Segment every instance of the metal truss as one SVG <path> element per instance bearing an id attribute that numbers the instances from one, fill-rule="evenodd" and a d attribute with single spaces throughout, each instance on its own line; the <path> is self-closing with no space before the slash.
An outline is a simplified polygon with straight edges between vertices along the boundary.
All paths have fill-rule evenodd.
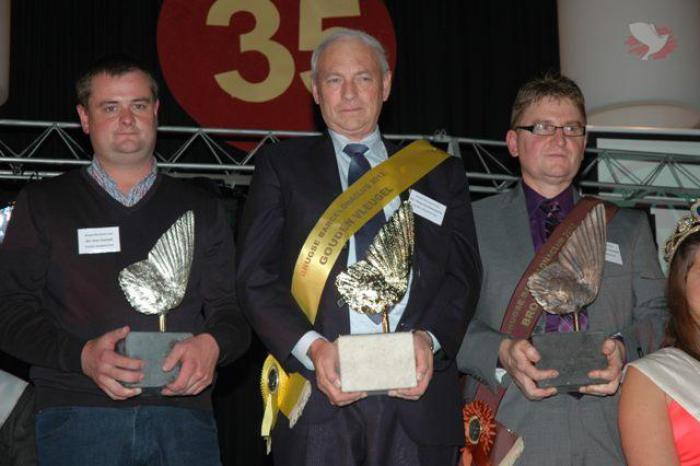
<path id="1" fill-rule="evenodd" d="M 621 205 L 687 206 L 691 199 L 700 198 L 700 157 L 669 153 L 651 153 L 588 148 L 586 152 L 577 184 L 582 192 L 592 193 Z M 174 176 L 183 177 L 206 177 L 220 180 L 231 187 L 249 185 L 254 167 L 255 155 L 262 146 L 275 143 L 282 139 L 316 135 L 320 133 L 308 132 L 161 126 L 158 130 L 158 142 L 155 155 L 160 169 Z M 92 156 L 89 142 L 76 123 L 15 120 L 0 120 L 0 179 L 28 179 L 54 176 L 76 166 L 88 164 Z M 504 142 L 451 136 L 442 131 L 431 135 L 384 135 L 401 146 L 418 139 L 426 139 L 442 149 L 464 161 L 472 193 L 496 193 L 512 188 L 518 181 L 517 163 L 508 154 Z"/>

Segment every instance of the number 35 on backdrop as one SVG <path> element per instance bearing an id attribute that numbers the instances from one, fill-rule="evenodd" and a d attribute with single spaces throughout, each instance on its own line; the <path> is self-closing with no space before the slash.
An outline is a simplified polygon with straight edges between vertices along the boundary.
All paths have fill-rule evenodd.
<path id="1" fill-rule="evenodd" d="M 396 45 L 392 23 L 384 4 L 378 0 L 164 0 L 159 19 L 157 34 L 158 55 L 166 84 L 176 100 L 201 126 L 210 127 L 243 128 L 286 130 L 314 130 L 309 63 L 312 50 L 333 28 L 344 27 L 363 30 L 378 38 L 388 51 L 390 66 L 394 67 Z"/>

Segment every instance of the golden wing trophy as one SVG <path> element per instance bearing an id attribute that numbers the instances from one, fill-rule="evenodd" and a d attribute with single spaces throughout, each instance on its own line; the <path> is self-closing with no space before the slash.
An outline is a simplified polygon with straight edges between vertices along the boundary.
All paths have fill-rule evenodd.
<path id="1" fill-rule="evenodd" d="M 374 393 L 384 393 L 391 389 L 406 388 L 416 386 L 415 357 L 412 332 L 390 332 L 389 313 L 407 292 L 415 242 L 414 229 L 414 215 L 409 201 L 405 201 L 380 230 L 369 247 L 365 258 L 357 262 L 336 277 L 336 289 L 352 311 L 364 314 L 382 314 L 382 333 L 339 336 L 338 341 L 341 385 L 344 392 L 363 391 Z"/>
<path id="2" fill-rule="evenodd" d="M 176 379 L 179 372 L 179 366 L 169 372 L 163 372 L 161 368 L 165 359 L 174 345 L 179 341 L 193 335 L 186 332 L 166 332 L 166 316 L 168 312 L 180 305 L 184 297 L 188 282 L 193 259 L 195 226 L 193 211 L 187 211 L 161 236 L 149 253 L 146 259 L 130 265 L 119 273 L 119 284 L 131 306 L 141 314 L 158 316 L 159 332 L 130 332 L 118 346 L 119 351 L 129 357 L 145 360 L 144 379 L 140 382 L 128 385 L 139 387 L 162 387 Z"/>
<path id="3" fill-rule="evenodd" d="M 602 379 L 592 379 L 587 376 L 589 371 L 607 368 L 607 360 L 601 351 L 603 342 L 607 336 L 601 332 L 580 331 L 580 310 L 595 300 L 598 294 L 605 260 L 606 246 L 606 223 L 604 206 L 601 202 L 588 214 L 567 241 L 555 261 L 529 277 L 527 285 L 531 294 L 544 311 L 551 314 L 569 314 L 573 316 L 573 332 L 565 333 L 554 332 L 533 335 L 532 339 L 541 356 L 541 360 L 537 363 L 537 367 L 543 369 L 556 369 L 559 373 L 558 377 L 538 382 L 539 387 L 556 387 L 560 391 L 577 391 L 580 386 L 598 383 L 607 383 Z"/>

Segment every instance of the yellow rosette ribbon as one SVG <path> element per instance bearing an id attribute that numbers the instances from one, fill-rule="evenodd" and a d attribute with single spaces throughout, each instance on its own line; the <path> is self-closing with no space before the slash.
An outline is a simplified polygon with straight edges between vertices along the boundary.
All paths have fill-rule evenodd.
<path id="1" fill-rule="evenodd" d="M 287 374 L 276 359 L 272 355 L 268 355 L 264 362 L 261 377 L 260 387 L 264 405 L 264 413 L 261 428 L 261 434 L 266 440 L 268 454 L 271 447 L 271 432 L 276 422 L 279 410 L 289 419 L 290 428 L 295 424 L 311 394 L 311 385 L 304 377 L 297 373 Z"/>

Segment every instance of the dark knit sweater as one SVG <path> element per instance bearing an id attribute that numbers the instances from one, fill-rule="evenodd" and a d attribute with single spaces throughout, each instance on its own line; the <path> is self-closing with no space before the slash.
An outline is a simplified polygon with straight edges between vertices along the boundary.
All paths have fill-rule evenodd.
<path id="1" fill-rule="evenodd" d="M 125 325 L 139 331 L 158 331 L 157 317 L 140 314 L 130 306 L 118 284 L 118 273 L 126 266 L 145 259 L 161 235 L 186 211 L 193 210 L 195 215 L 195 240 L 194 257 L 186 294 L 182 304 L 167 314 L 167 329 L 174 332 L 211 333 L 220 347 L 220 363 L 231 361 L 244 352 L 249 343 L 250 333 L 237 304 L 234 282 L 234 251 L 232 233 L 220 203 L 200 189 L 160 174 L 153 186 L 140 202 L 131 207 L 125 207 L 112 198 L 82 169 L 27 186 L 20 194 L 4 242 L 0 247 L 0 349 L 32 364 L 31 376 L 36 385 L 39 409 L 54 406 L 132 406 L 142 404 L 156 404 L 210 409 L 210 388 L 196 397 L 169 397 L 141 395 L 125 401 L 112 401 L 81 370 L 81 351 L 86 341 Z M 78 229 L 119 226 L 121 252 L 78 255 Z"/>

